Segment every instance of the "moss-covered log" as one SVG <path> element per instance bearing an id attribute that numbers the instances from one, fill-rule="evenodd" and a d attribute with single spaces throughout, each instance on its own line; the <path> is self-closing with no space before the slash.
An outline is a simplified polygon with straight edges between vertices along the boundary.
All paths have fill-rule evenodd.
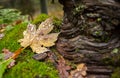
<path id="1" fill-rule="evenodd" d="M 64 18 L 63 23 L 61 29 L 61 33 L 59 37 L 59 39 L 57 43 L 57 48 L 61 55 L 62 55 L 66 58 L 76 63 L 80 63 L 83 62 L 87 64 L 88 66 L 88 78 L 92 77 L 91 76 L 95 78 L 110 78 L 110 76 L 112 72 L 112 70 L 107 68 L 110 65 L 120 65 L 119 60 L 120 62 L 120 25 L 120 2 L 117 0 L 59 0 L 60 3 L 64 6 L 63 11 L 64 9 Z M 91 70 L 95 69 L 94 70 L 94 71 Z"/>

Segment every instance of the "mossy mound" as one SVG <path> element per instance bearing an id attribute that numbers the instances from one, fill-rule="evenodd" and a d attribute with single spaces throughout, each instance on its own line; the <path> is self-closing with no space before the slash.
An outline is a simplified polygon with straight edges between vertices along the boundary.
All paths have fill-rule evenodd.
<path id="1" fill-rule="evenodd" d="M 4 48 L 10 49 L 9 50 L 14 52 L 16 50 L 19 48 L 20 48 L 20 46 L 18 42 L 19 39 L 23 37 L 23 31 L 26 29 L 27 23 L 24 23 L 14 26 L 14 28 L 8 31 L 3 32 L 5 33 L 5 37 L 4 38 L 0 40 L 0 51 Z"/>
<path id="2" fill-rule="evenodd" d="M 26 50 L 21 54 L 17 60 L 18 61 L 17 64 L 18 65 L 16 65 L 11 69 L 7 70 L 4 76 L 4 78 L 58 78 L 57 72 L 51 63 L 40 62 L 35 60 L 31 58 L 33 54 L 28 48 L 27 50 Z"/>
<path id="3" fill-rule="evenodd" d="M 24 50 L 23 51 L 16 60 L 16 65 L 10 69 L 7 69 L 5 73 L 4 74 L 3 78 L 58 78 L 58 73 L 54 66 L 51 63 L 47 62 L 40 62 L 33 59 L 32 58 L 32 57 L 34 54 L 30 48 L 29 47 Z M 17 41 L 23 37 L 23 34 L 22 34 L 25 29 L 26 29 L 27 23 L 21 23 L 21 24 L 14 26 L 14 28 L 12 30 L 8 31 L 5 32 L 5 37 L 1 40 L 0 41 L 0 53 L 4 47 L 5 48 L 6 48 L 13 52 L 19 48 L 20 48 L 20 44 Z"/>
<path id="4" fill-rule="evenodd" d="M 113 74 L 112 73 L 112 78 L 120 78 L 120 67 L 116 67 Z"/>

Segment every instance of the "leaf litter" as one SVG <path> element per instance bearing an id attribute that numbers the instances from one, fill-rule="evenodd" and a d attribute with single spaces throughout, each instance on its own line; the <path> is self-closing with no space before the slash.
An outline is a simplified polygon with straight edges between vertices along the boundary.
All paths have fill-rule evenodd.
<path id="1" fill-rule="evenodd" d="M 16 61 L 15 60 L 20 53 L 21 53 L 22 49 L 23 48 L 21 48 L 17 50 L 13 53 L 14 52 L 8 51 L 10 50 L 5 48 L 1 51 L 3 51 L 2 55 L 3 53 L 3 60 L 13 59 L 8 66 L 8 68 L 10 68 L 14 66 Z"/>
<path id="2" fill-rule="evenodd" d="M 14 52 L 14 53 L 9 51 L 9 50 L 4 48 L 2 51 L 4 52 L 0 54 L 0 71 L 1 69 L 0 74 L 0 78 L 2 78 L 3 74 L 7 68 L 10 68 L 14 66 L 15 64 L 15 60 L 19 54 L 20 54 L 23 49 L 24 48 L 20 48 Z"/>
<path id="3" fill-rule="evenodd" d="M 54 64 L 57 69 L 59 73 L 59 77 L 62 78 L 87 78 L 87 67 L 85 63 L 81 63 L 76 65 L 76 69 L 74 66 L 75 65 L 69 64 L 69 62 L 64 59 L 61 55 L 57 56 L 56 55 L 56 54 L 52 52 L 48 52 L 48 56 L 47 56 L 49 60 L 53 63 L 53 66 Z"/>
<path id="4" fill-rule="evenodd" d="M 59 34 L 60 33 L 50 33 L 52 30 L 54 26 L 53 25 L 52 19 L 50 18 L 49 18 L 43 22 L 39 25 L 38 29 L 36 29 L 36 26 L 32 24 L 28 24 L 27 28 L 23 33 L 23 39 L 21 39 L 19 40 L 20 44 L 23 48 L 21 48 L 15 51 L 14 53 L 9 51 L 8 49 L 3 49 L 4 61 L 0 62 L 0 69 L 3 70 L 0 74 L 0 76 L 1 78 L 6 68 L 10 68 L 15 65 L 15 60 L 19 54 L 20 54 L 22 50 L 29 46 L 30 46 L 33 51 L 33 52 L 38 53 L 33 56 L 33 58 L 37 60 L 41 60 L 40 61 L 45 59 L 48 58 L 56 67 L 58 69 L 60 78 L 86 78 L 87 72 L 86 74 L 87 69 L 86 65 L 83 63 L 82 63 L 78 65 L 77 66 L 75 70 L 72 70 L 72 66 L 71 66 L 67 64 L 65 59 L 62 56 L 58 58 L 55 54 L 48 49 L 50 47 L 54 45 L 55 45 L 55 41 L 56 41 Z M 3 54 L 0 54 L 0 58 L 1 60 L 1 55 Z M 4 68 L 1 68 L 2 67 Z"/>
<path id="5" fill-rule="evenodd" d="M 39 25 L 38 29 L 36 29 L 36 26 L 32 24 L 28 24 L 27 28 L 23 33 L 24 38 L 19 40 L 20 43 L 22 47 L 15 51 L 14 53 L 9 51 L 9 50 L 4 48 L 2 51 L 4 52 L 0 54 L 0 70 L 1 70 L 0 74 L 0 78 L 2 78 L 3 74 L 4 73 L 6 68 L 10 68 L 15 65 L 15 60 L 21 52 L 22 50 L 29 46 L 32 48 L 33 52 L 40 54 L 46 52 L 51 51 L 47 48 L 52 46 L 55 45 L 55 40 L 56 42 L 59 33 L 51 33 L 50 35 L 51 30 L 52 32 L 53 27 L 53 23 L 51 18 L 49 18 L 43 22 Z M 4 34 L 1 34 L 1 39 L 3 35 Z M 47 56 L 49 56 L 47 55 L 45 56 L 43 57 L 45 58 Z"/>
<path id="6" fill-rule="evenodd" d="M 87 71 L 86 73 L 87 69 L 87 68 L 85 64 L 83 63 L 79 63 L 81 64 L 78 64 L 76 69 L 70 72 L 70 74 L 69 78 L 88 78 L 86 77 L 87 75 Z"/>

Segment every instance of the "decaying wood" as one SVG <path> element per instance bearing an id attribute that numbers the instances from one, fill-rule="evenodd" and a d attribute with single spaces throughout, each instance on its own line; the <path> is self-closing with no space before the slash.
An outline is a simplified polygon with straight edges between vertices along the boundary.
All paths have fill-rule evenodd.
<path id="1" fill-rule="evenodd" d="M 63 23 L 61 27 L 61 33 L 59 37 L 59 39 L 56 45 L 59 52 L 64 58 L 68 59 L 73 62 L 77 63 L 81 63 L 82 62 L 88 64 L 88 66 L 90 66 L 88 69 L 88 78 L 110 78 L 110 76 L 112 72 L 112 70 L 107 68 L 107 65 L 111 63 L 105 62 L 111 59 L 119 57 L 119 56 L 116 55 L 120 55 L 120 19 L 120 2 L 115 0 L 59 0 L 60 3 L 64 6 L 63 11 L 64 9 L 64 18 Z M 116 59 L 115 63 L 117 63 L 120 59 Z M 117 49 L 115 52 L 113 51 L 116 49 Z M 103 67 L 104 68 L 99 68 L 99 67 Z M 92 67 L 92 64 L 93 65 L 95 66 Z"/>

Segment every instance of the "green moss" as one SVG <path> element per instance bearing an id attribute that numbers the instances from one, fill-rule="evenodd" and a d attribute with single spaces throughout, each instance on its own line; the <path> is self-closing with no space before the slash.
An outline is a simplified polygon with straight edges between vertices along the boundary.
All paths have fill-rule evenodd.
<path id="1" fill-rule="evenodd" d="M 111 78 L 120 78 L 120 67 L 119 67 L 115 69 L 114 73 L 113 73 Z"/>
<path id="2" fill-rule="evenodd" d="M 12 51 L 13 51 L 17 50 L 20 46 L 18 42 L 17 41 L 24 36 L 22 34 L 25 29 L 26 29 L 27 23 L 24 23 L 14 26 L 14 28 L 9 31 L 6 31 L 5 33 L 5 37 L 4 38 L 0 40 L 0 52 L 3 48 L 7 48 Z"/>
<path id="3" fill-rule="evenodd" d="M 58 73 L 54 66 L 50 63 L 46 62 L 40 62 L 33 59 L 32 58 L 32 57 L 34 54 L 30 48 L 29 47 L 25 49 L 19 56 L 16 60 L 16 65 L 10 69 L 9 70 L 8 68 L 4 74 L 3 78 L 58 78 Z M 22 34 L 25 29 L 26 29 L 27 23 L 24 23 L 20 24 L 14 27 L 12 30 L 8 31 L 5 32 L 5 37 L 1 40 L 0 41 L 0 53 L 2 49 L 5 48 L 6 48 L 13 52 L 19 48 L 20 48 L 20 45 L 17 41 L 23 37 L 23 34 Z"/>
<path id="4" fill-rule="evenodd" d="M 50 17 L 51 16 L 49 16 L 46 14 L 41 14 L 39 15 L 34 19 L 32 23 L 34 24 L 38 24 Z"/>
<path id="5" fill-rule="evenodd" d="M 53 17 L 53 24 L 59 26 L 60 26 L 62 22 L 63 21 L 57 18 L 58 17 Z"/>
<path id="6" fill-rule="evenodd" d="M 60 32 L 60 25 L 62 24 L 62 20 L 57 18 L 58 17 L 53 17 L 53 21 L 54 27 L 52 32 Z"/>
<path id="7" fill-rule="evenodd" d="M 32 54 L 31 50 L 27 49 L 28 50 L 25 50 L 17 60 L 18 61 L 16 65 L 11 69 L 7 70 L 4 76 L 4 78 L 35 78 L 37 76 L 40 78 L 45 78 L 43 77 L 47 78 L 45 77 L 50 78 L 58 78 L 57 72 L 51 63 L 40 62 L 32 59 L 33 52 Z"/>

